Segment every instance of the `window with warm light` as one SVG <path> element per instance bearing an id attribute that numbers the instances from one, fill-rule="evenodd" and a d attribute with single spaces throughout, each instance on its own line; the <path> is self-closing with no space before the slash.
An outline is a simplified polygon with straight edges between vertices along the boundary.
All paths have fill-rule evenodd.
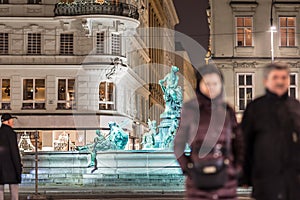
<path id="1" fill-rule="evenodd" d="M 8 54 L 9 45 L 8 42 L 9 42 L 8 39 L 8 33 L 0 33 L 0 53 L 1 55 Z"/>
<path id="2" fill-rule="evenodd" d="M 296 18 L 294 17 L 281 17 L 279 18 L 280 22 L 280 45 L 283 47 L 294 47 L 296 44 L 295 40 L 296 34 Z"/>
<path id="3" fill-rule="evenodd" d="M 298 78 L 297 73 L 291 73 L 290 76 L 290 83 L 289 92 L 289 96 L 294 98 L 298 98 Z"/>
<path id="4" fill-rule="evenodd" d="M 253 22 L 253 18 L 251 17 L 236 17 L 236 36 L 237 46 L 245 47 L 246 46 L 252 46 L 252 38 Z"/>
<path id="5" fill-rule="evenodd" d="M 110 82 L 101 82 L 99 86 L 99 110 L 113 110 L 115 109 L 114 96 L 115 91 L 115 87 L 114 83 Z"/>
<path id="6" fill-rule="evenodd" d="M 28 54 L 33 55 L 41 54 L 41 34 L 39 33 L 28 33 L 28 37 L 27 52 Z"/>
<path id="7" fill-rule="evenodd" d="M 65 79 L 58 79 L 58 83 L 57 94 L 58 98 L 57 105 L 57 109 L 59 110 L 63 110 L 74 109 L 76 105 L 75 96 L 75 79 L 73 78 L 67 79 L 67 78 Z"/>
<path id="8" fill-rule="evenodd" d="M 11 92 L 10 79 L 0 79 L 1 80 L 0 82 L 2 91 L 1 94 L 1 102 L 0 106 L 2 110 L 9 110 L 11 109 L 10 104 L 11 96 Z"/>
<path id="9" fill-rule="evenodd" d="M 245 110 L 246 106 L 253 100 L 254 82 L 254 78 L 253 74 L 249 73 L 238 73 L 237 76 L 237 97 L 238 109 L 241 111 Z"/>
<path id="10" fill-rule="evenodd" d="M 23 98 L 22 109 L 45 109 L 46 92 L 45 91 L 45 79 L 23 79 Z"/>

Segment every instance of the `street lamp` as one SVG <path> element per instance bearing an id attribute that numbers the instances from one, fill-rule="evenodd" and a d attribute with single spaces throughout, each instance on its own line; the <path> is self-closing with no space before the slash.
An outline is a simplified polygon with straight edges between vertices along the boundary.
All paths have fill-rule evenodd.
<path id="1" fill-rule="evenodd" d="M 275 26 L 271 26 L 270 28 L 271 36 L 271 58 L 272 64 L 274 61 L 274 33 L 277 32 L 277 31 Z"/>
<path id="2" fill-rule="evenodd" d="M 271 40 L 271 60 L 273 64 L 274 60 L 274 33 L 278 31 L 276 31 L 276 26 L 273 25 L 273 8 L 275 1 L 276 0 L 272 0 L 271 8 L 270 19 L 270 24 Z"/>

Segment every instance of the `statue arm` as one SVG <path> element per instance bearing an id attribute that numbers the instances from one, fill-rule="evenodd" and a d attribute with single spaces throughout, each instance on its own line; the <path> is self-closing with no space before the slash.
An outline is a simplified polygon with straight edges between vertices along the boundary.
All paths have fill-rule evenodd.
<path id="1" fill-rule="evenodd" d="M 159 84 L 162 85 L 165 81 L 166 83 L 166 81 L 168 77 L 168 75 L 166 75 L 163 79 L 159 80 Z"/>

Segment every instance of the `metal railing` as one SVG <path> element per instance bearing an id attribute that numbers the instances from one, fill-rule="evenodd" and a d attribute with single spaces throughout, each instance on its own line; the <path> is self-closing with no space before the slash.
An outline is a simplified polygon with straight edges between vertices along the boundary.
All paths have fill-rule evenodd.
<path id="1" fill-rule="evenodd" d="M 58 16 L 66 16 L 87 15 L 115 15 L 127 17 L 135 19 L 139 18 L 138 8 L 136 6 L 129 4 L 121 2 L 117 2 L 111 1 L 113 2 L 106 1 L 102 4 L 94 2 L 86 2 L 82 1 L 76 2 L 68 3 L 60 2 L 56 4 L 55 9 L 55 15 Z"/>

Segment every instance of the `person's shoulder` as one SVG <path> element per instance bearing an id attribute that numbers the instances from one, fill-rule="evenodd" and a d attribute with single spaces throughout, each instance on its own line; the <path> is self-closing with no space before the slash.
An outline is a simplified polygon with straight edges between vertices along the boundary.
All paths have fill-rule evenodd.
<path id="1" fill-rule="evenodd" d="M 2 124 L 0 128 L 0 131 L 5 132 L 15 132 L 10 126 L 3 124 Z"/>
<path id="2" fill-rule="evenodd" d="M 299 100 L 293 97 L 288 97 L 288 104 L 290 104 L 290 106 L 295 107 L 295 109 L 298 107 L 300 107 L 300 103 Z"/>
<path id="3" fill-rule="evenodd" d="M 189 100 L 183 104 L 183 107 L 187 109 L 196 109 L 194 108 L 199 107 L 199 103 L 197 98 L 193 98 Z"/>
<path id="4" fill-rule="evenodd" d="M 247 104 L 247 108 L 252 108 L 260 105 L 265 102 L 266 98 L 266 95 L 261 95 L 263 96 L 260 96 L 256 98 L 249 103 Z"/>
<path id="5" fill-rule="evenodd" d="M 293 103 L 300 104 L 299 100 L 293 97 L 288 97 L 288 100 Z"/>

